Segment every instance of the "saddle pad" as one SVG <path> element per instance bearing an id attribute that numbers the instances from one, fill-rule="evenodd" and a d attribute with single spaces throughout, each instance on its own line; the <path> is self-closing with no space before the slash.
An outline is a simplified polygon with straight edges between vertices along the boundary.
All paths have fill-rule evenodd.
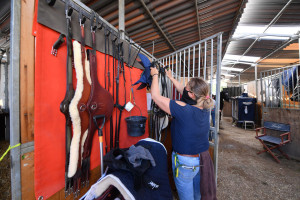
<path id="1" fill-rule="evenodd" d="M 156 165 L 155 167 L 151 167 L 145 172 L 144 177 L 146 176 L 149 183 L 148 187 L 143 185 L 139 190 L 134 190 L 134 182 L 132 174 L 130 172 L 121 170 L 116 171 L 106 176 L 98 182 L 92 186 L 92 187 L 80 200 L 91 200 L 101 195 L 105 190 L 110 185 L 117 187 L 126 200 L 132 200 L 136 199 L 151 200 L 155 199 L 164 200 L 168 200 L 173 199 L 170 185 L 169 181 L 167 165 L 167 152 L 163 144 L 152 139 L 147 138 L 139 141 L 135 146 L 141 145 L 148 149 L 152 155 L 155 161 Z M 128 195 L 127 199 L 124 195 Z M 155 187 L 158 186 L 158 188 Z"/>
<path id="2" fill-rule="evenodd" d="M 262 137 L 258 137 L 258 139 L 262 139 L 261 140 L 275 144 L 280 144 L 281 143 L 281 139 L 276 137 L 270 136 L 260 136 Z"/>
<path id="3" fill-rule="evenodd" d="M 66 89 L 66 65 L 67 49 L 65 43 L 60 47 L 56 57 L 50 54 L 53 45 L 59 36 L 58 33 L 36 22 L 35 19 L 33 29 L 33 33 L 36 37 L 35 62 L 35 92 L 34 123 L 35 159 L 34 158 L 35 176 L 35 194 L 36 198 L 42 196 L 46 199 L 64 188 L 65 168 L 65 120 L 64 115 L 59 111 L 60 104 L 64 97 Z M 128 136 L 125 118 L 131 116 L 127 111 L 123 111 L 121 122 L 120 147 L 125 148 L 129 147 L 143 138 L 148 137 L 148 128 L 142 137 L 132 137 Z M 99 141 L 95 133 L 92 144 L 91 159 L 91 170 L 100 165 Z M 136 104 L 141 108 L 143 116 L 147 116 L 146 93 L 146 89 L 137 91 L 134 87 Z M 97 51 L 98 74 L 98 78 L 101 85 L 104 85 L 104 54 Z M 109 123 L 107 123 L 103 131 L 104 137 L 103 146 L 109 145 Z M 127 101 L 129 101 L 130 81 L 129 72 L 129 68 L 125 67 L 126 80 Z M 136 68 L 132 68 L 132 77 L 133 81 L 137 81 L 143 71 Z M 121 105 L 124 101 L 123 78 L 120 78 L 120 94 L 119 94 Z M 139 109 L 133 108 L 131 115 L 141 115 Z M 86 37 L 90 37 L 90 33 L 86 33 Z M 74 80 L 74 89 L 76 86 L 76 80 Z M 110 63 L 112 63 L 112 57 L 110 57 Z M 110 71 L 113 72 L 112 65 Z M 111 72 L 111 81 L 113 80 Z M 77 77 L 73 74 L 74 79 Z M 113 117 L 114 122 L 116 117 Z M 115 116 L 115 109 L 113 115 Z"/>

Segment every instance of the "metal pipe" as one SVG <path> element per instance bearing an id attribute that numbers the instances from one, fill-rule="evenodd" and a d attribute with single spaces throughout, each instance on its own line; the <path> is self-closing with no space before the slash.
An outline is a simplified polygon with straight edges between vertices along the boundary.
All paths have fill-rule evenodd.
<path id="1" fill-rule="evenodd" d="M 271 84 L 269 84 L 269 88 L 271 88 L 271 107 L 273 107 L 274 96 L 273 95 L 273 87 L 274 89 L 273 84 L 273 80 L 271 79 L 273 79 L 272 75 L 272 71 L 270 71 L 271 77 L 270 76 Z"/>
<path id="2" fill-rule="evenodd" d="M 198 77 L 200 77 L 200 63 L 201 59 L 200 61 L 201 49 L 201 44 L 199 44 L 198 49 Z"/>
<path id="3" fill-rule="evenodd" d="M 221 35 L 217 37 L 217 44 L 218 42 L 217 49 L 217 61 L 216 82 L 216 111 L 219 111 L 220 107 L 220 81 L 221 67 L 222 49 L 222 35 Z M 218 156 L 219 138 L 218 134 L 219 132 L 219 112 L 216 112 L 215 115 L 215 122 L 216 120 L 215 127 L 215 132 L 214 151 L 214 158 L 215 176 L 215 180 L 217 184 L 218 166 Z"/>
<path id="4" fill-rule="evenodd" d="M 281 75 L 282 77 L 282 71 L 281 73 L 279 68 L 279 82 L 280 88 L 279 86 L 280 94 L 280 106 L 282 109 L 283 99 L 282 84 L 282 80 Z"/>
<path id="5" fill-rule="evenodd" d="M 5 65 L 4 69 L 5 77 L 5 87 L 4 91 L 5 97 L 5 108 L 6 112 L 9 112 L 9 85 L 9 70 L 8 70 L 10 63 L 10 50 L 8 47 L 6 50 L 6 56 L 7 60 L 4 65 Z M 5 141 L 9 141 L 10 139 L 10 116 L 5 116 L 6 124 L 5 137 Z"/>
<path id="6" fill-rule="evenodd" d="M 190 47 L 188 50 L 188 83 L 190 79 Z"/>
<path id="7" fill-rule="evenodd" d="M 255 65 L 255 89 L 257 100 L 259 95 L 258 94 L 258 87 L 257 74 L 257 65 Z"/>
<path id="8" fill-rule="evenodd" d="M 213 54 L 214 56 L 213 51 L 213 39 L 211 39 L 211 62 L 210 77 L 210 93 L 212 90 L 212 83 L 213 69 Z"/>
<path id="9" fill-rule="evenodd" d="M 183 69 L 183 76 L 184 80 L 183 83 L 184 81 L 183 85 L 185 86 L 185 59 L 186 55 L 185 57 L 186 53 L 184 49 L 184 57 L 183 66 L 184 64 Z M 181 57 L 180 58 L 181 60 Z"/>
<path id="10" fill-rule="evenodd" d="M 171 93 L 172 87 L 168 87 L 170 88 L 168 90 L 168 98 L 171 98 Z M 168 65 L 170 69 L 171 66 L 171 58 L 169 55 L 169 64 Z M 169 79 L 167 79 L 169 84 L 168 85 L 170 86 L 171 84 L 171 80 Z"/>
<path id="11" fill-rule="evenodd" d="M 176 52 L 176 77 L 175 75 L 177 81 L 177 77 L 178 63 L 178 56 Z M 175 100 L 177 100 L 177 90 L 175 87 Z"/>
<path id="12" fill-rule="evenodd" d="M 125 36 L 125 11 L 124 0 L 119 0 L 119 5 L 118 3 L 119 9 L 119 24 L 120 38 L 124 40 L 125 39 L 124 35 Z"/>
<path id="13" fill-rule="evenodd" d="M 299 67 L 296 68 L 296 69 L 298 77 L 297 80 L 298 78 L 297 83 L 298 88 L 297 86 L 297 92 L 298 102 L 300 102 L 299 93 L 300 82 L 299 69 L 298 70 Z M 296 98 L 295 96 L 294 98 Z M 299 43 L 299 45 L 300 45 L 300 44 Z M 294 99 L 294 101 L 295 101 L 295 100 Z"/>
<path id="14" fill-rule="evenodd" d="M 195 0 L 196 15 L 197 17 L 197 24 L 198 28 L 199 40 L 201 40 L 201 36 L 200 25 L 199 13 L 197 12 L 199 12 L 197 0 Z"/>
<path id="15" fill-rule="evenodd" d="M 10 124 L 10 145 L 12 146 L 16 145 L 20 143 L 20 27 L 21 5 L 21 1 L 17 0 L 11 0 L 11 10 L 10 33 L 10 46 L 11 50 L 10 55 L 9 85 L 9 110 L 10 122 L 14 122 Z M 21 180 L 20 149 L 21 149 L 19 145 L 18 147 L 11 149 L 10 153 L 11 159 L 11 189 L 12 199 L 17 200 L 22 200 L 21 187 Z"/>
<path id="16" fill-rule="evenodd" d="M 174 72 L 174 55 L 172 55 L 172 73 L 175 73 Z M 171 81 L 172 85 L 171 94 L 171 98 L 172 100 L 174 96 L 173 92 L 174 88 L 173 90 L 174 86 L 174 85 Z M 172 75 L 173 75 L 174 74 L 172 74 Z"/>
<path id="17" fill-rule="evenodd" d="M 182 71 L 181 67 L 182 69 L 181 64 L 181 59 L 180 60 L 179 65 L 179 69 L 180 83 L 181 83 L 183 79 L 182 78 L 181 69 Z M 181 53 L 180 51 L 179 56 L 180 59 L 181 57 Z M 177 56 L 177 53 L 176 54 Z M 180 97 L 180 94 L 179 95 Z"/>
<path id="18" fill-rule="evenodd" d="M 267 102 L 267 91 L 266 78 L 266 72 L 264 72 L 264 76 L 265 80 L 264 78 L 265 92 L 265 97 L 266 107 L 268 107 Z"/>
<path id="19" fill-rule="evenodd" d="M 206 53 L 207 49 L 207 43 L 205 40 L 204 54 L 204 80 L 206 80 L 206 61 L 207 51 Z"/>
<path id="20" fill-rule="evenodd" d="M 195 45 L 193 48 L 193 71 L 192 76 L 194 79 L 195 75 Z"/>
<path id="21" fill-rule="evenodd" d="M 260 72 L 260 78 L 261 92 L 261 104 L 263 107 L 263 88 L 262 79 L 263 81 L 262 76 L 262 72 Z"/>
<path id="22" fill-rule="evenodd" d="M 167 43 L 173 50 L 174 51 L 176 51 L 176 49 L 171 42 L 160 26 L 154 17 L 151 12 L 148 8 L 143 0 L 139 0 L 145 10 L 152 20 L 153 22 L 160 32 L 165 39 Z"/>

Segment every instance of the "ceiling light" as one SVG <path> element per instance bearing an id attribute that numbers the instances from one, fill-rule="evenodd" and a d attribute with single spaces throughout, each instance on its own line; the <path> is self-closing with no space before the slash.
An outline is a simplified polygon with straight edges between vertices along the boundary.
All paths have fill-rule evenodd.
<path id="1" fill-rule="evenodd" d="M 274 36 L 261 36 L 260 39 L 263 40 L 285 40 L 289 39 L 288 34 L 291 37 L 296 34 L 300 30 L 300 26 L 299 25 L 293 26 L 273 26 L 268 28 L 265 32 L 266 26 L 251 26 L 239 25 L 236 29 L 233 36 L 232 37 L 233 39 L 246 37 L 251 35 L 254 36 L 256 35 L 259 36 L 263 34 L 269 35 L 267 34 L 274 34 Z M 279 33 L 282 35 L 287 35 L 284 37 L 275 35 Z"/>
<path id="2" fill-rule="evenodd" d="M 240 72 L 244 70 L 245 69 L 240 68 L 226 67 L 222 66 L 221 69 L 222 70 L 232 71 L 236 71 Z"/>
<path id="3" fill-rule="evenodd" d="M 224 73 L 221 74 L 228 77 L 235 77 L 236 75 Z"/>
<path id="4" fill-rule="evenodd" d="M 238 61 L 253 62 L 253 63 L 260 59 L 260 57 L 251 56 L 247 56 L 237 55 L 226 54 L 223 59 L 223 61 Z"/>

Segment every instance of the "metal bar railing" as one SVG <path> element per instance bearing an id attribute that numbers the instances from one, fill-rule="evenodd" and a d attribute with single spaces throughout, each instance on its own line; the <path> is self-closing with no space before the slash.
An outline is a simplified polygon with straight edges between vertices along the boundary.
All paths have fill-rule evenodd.
<path id="1" fill-rule="evenodd" d="M 172 63 L 172 70 L 175 74 L 174 78 L 184 85 L 189 81 L 191 77 L 198 76 L 209 82 L 210 96 L 212 98 L 212 91 L 216 91 L 216 106 L 215 110 L 218 111 L 220 106 L 220 85 L 221 64 L 222 42 L 222 33 L 218 33 L 210 37 L 188 46 L 163 57 L 158 59 L 159 63 L 165 64 L 166 65 Z M 215 147 L 214 152 L 214 158 L 216 178 L 217 178 L 218 140 L 219 122 L 219 112 L 215 112 L 215 127 L 211 127 L 209 131 L 213 131 L 214 135 L 213 139 L 209 144 Z M 174 90 L 175 94 L 170 96 L 177 101 L 180 97 L 179 92 L 175 89 L 173 89 L 174 85 L 172 85 L 172 91 Z M 215 53 L 214 51 L 215 47 L 216 49 Z M 172 59 L 170 58 L 172 55 Z"/>
<path id="2" fill-rule="evenodd" d="M 261 81 L 264 81 L 265 85 L 261 84 L 261 91 L 266 91 L 262 95 L 262 102 L 265 102 L 265 107 L 269 107 L 273 108 L 274 107 L 283 108 L 296 109 L 300 109 L 299 88 L 300 81 L 299 70 L 300 65 L 298 63 L 297 65 L 287 66 L 285 67 L 268 70 L 261 72 Z"/>

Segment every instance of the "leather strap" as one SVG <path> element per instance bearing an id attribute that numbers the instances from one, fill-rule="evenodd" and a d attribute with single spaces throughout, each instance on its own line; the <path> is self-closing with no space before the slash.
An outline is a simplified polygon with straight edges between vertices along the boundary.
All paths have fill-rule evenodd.
<path id="1" fill-rule="evenodd" d="M 72 182 L 70 178 L 68 178 L 68 174 L 69 158 L 70 154 L 71 134 L 71 120 L 69 112 L 69 105 L 74 95 L 75 90 L 74 92 L 72 77 L 72 61 L 73 57 L 72 48 L 72 32 L 71 21 L 71 17 L 73 10 L 73 9 L 69 7 L 69 2 L 70 1 L 66 0 L 66 8 L 65 6 L 66 17 L 67 33 L 66 37 L 67 47 L 67 60 L 66 67 L 67 71 L 66 75 L 67 75 L 66 81 L 67 79 L 67 84 L 65 97 L 63 101 L 61 102 L 60 107 L 60 111 L 65 115 L 66 123 L 66 130 L 65 134 L 66 140 L 65 146 L 66 150 L 65 175 L 65 196 L 69 195 L 72 187 Z"/>
<path id="2" fill-rule="evenodd" d="M 87 180 L 89 176 L 90 161 L 89 159 L 91 151 L 93 136 L 97 128 L 93 121 L 93 117 L 99 115 L 104 115 L 106 120 L 111 117 L 113 109 L 113 100 L 112 95 L 99 84 L 97 73 L 97 63 L 95 45 L 95 29 L 92 29 L 92 36 L 93 50 L 89 50 L 89 56 L 91 75 L 92 84 L 91 85 L 91 91 L 87 105 L 87 107 L 89 114 L 89 120 L 88 135 L 85 142 L 84 146 L 83 159 L 83 165 L 85 165 L 83 171 L 85 179 Z M 98 124 L 102 124 L 101 118 L 98 122 Z"/>

